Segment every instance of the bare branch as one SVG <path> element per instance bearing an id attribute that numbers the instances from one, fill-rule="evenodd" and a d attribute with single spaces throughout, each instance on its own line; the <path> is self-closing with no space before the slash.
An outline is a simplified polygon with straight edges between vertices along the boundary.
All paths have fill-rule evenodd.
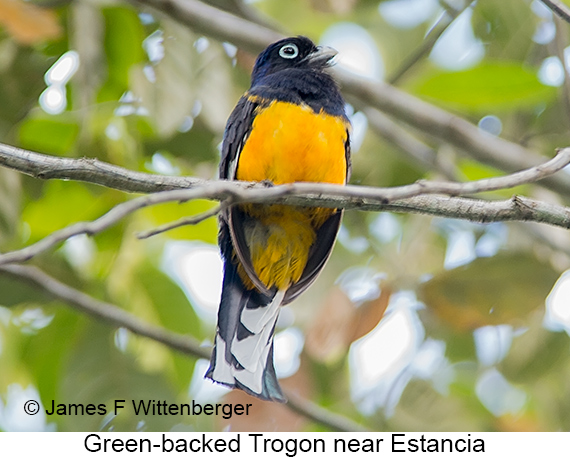
<path id="1" fill-rule="evenodd" d="M 8 266 L 0 266 L 0 272 L 25 281 L 44 290 L 77 310 L 102 320 L 116 328 L 125 328 L 136 334 L 156 341 L 184 354 L 209 360 L 212 348 L 202 346 L 190 336 L 182 335 L 142 321 L 129 313 L 113 305 L 96 299 L 76 289 L 70 287 L 50 276 L 38 268 L 30 266 L 12 265 Z M 294 394 L 289 393 L 287 406 L 295 412 L 317 423 L 336 431 L 367 431 L 367 429 L 340 415 L 330 412 L 306 399 L 301 398 Z"/>
<path id="2" fill-rule="evenodd" d="M 221 212 L 223 208 L 227 206 L 225 201 L 211 209 L 195 216 L 185 218 L 169 223 L 160 226 L 150 230 L 137 234 L 137 238 L 144 239 L 184 226 L 189 225 L 195 225 L 207 219 L 216 215 Z"/>
<path id="3" fill-rule="evenodd" d="M 41 179 L 55 179 L 74 180 L 92 183 L 119 190 L 129 192 L 149 193 L 177 188 L 187 188 L 201 180 L 190 177 L 173 177 L 133 171 L 94 159 L 83 158 L 77 159 L 57 157 L 30 151 L 0 143 L 0 166 L 17 170 L 22 173 Z"/>
<path id="4" fill-rule="evenodd" d="M 509 188 L 547 178 L 570 163 L 570 147 L 558 151 L 557 156 L 545 163 L 505 176 L 464 183 L 446 182 L 422 182 L 395 188 L 380 188 L 360 186 L 341 186 L 316 183 L 298 183 L 291 185 L 273 187 L 271 191 L 264 185 L 243 182 L 230 184 L 222 189 L 223 184 L 219 184 L 214 194 L 197 197 L 192 194 L 188 198 L 202 198 L 221 199 L 225 198 L 224 192 L 240 191 L 244 189 L 265 188 L 267 198 L 254 196 L 256 202 L 260 198 L 265 202 L 272 202 L 285 193 L 287 197 L 297 196 L 298 198 L 287 198 L 287 204 L 295 204 L 301 206 L 351 207 L 350 202 L 326 201 L 326 196 L 369 199 L 386 203 L 391 201 L 428 193 L 440 193 L 448 195 L 464 195 Z M 105 162 L 82 159 L 59 158 L 25 150 L 0 143 L 0 165 L 45 179 L 75 179 L 125 191 L 136 192 L 156 192 L 166 189 L 185 189 L 212 186 L 211 182 L 194 178 L 165 176 L 131 171 Z M 314 205 L 303 201 L 303 195 L 320 199 Z M 62 170 L 50 168 L 49 172 L 45 167 L 62 167 Z M 250 197 L 243 195 L 237 196 L 248 201 Z"/>
<path id="5" fill-rule="evenodd" d="M 140 197 L 117 205 L 101 217 L 91 222 L 80 222 L 54 232 L 34 244 L 21 249 L 0 255 L 0 265 L 11 263 L 24 262 L 74 236 L 81 234 L 94 235 L 112 226 L 128 215 L 144 207 L 167 202 L 178 201 L 182 202 L 198 199 L 220 200 L 223 204 L 233 203 L 275 203 L 300 206 L 312 206 L 336 208 L 357 208 L 361 210 L 378 211 L 390 209 L 395 207 L 402 211 L 414 211 L 449 217 L 461 217 L 446 209 L 450 203 L 435 199 L 411 200 L 413 208 L 409 209 L 401 200 L 427 194 L 464 195 L 513 187 L 541 179 L 561 169 L 570 162 L 570 147 L 558 152 L 556 157 L 541 165 L 506 176 L 464 183 L 446 182 L 419 182 L 405 186 L 390 188 L 379 188 L 360 186 L 343 186 L 319 183 L 298 183 L 269 187 L 262 184 L 233 181 L 204 181 L 192 188 L 160 192 Z M 567 209 L 529 200 L 533 210 L 523 211 L 515 207 L 506 213 L 495 213 L 495 220 L 532 220 L 567 227 Z M 481 201 L 481 205 L 492 204 Z"/>
<path id="6" fill-rule="evenodd" d="M 483 223 L 506 221 L 517 221 L 538 222 L 569 229 L 570 225 L 570 208 L 551 204 L 519 196 L 515 196 L 508 200 L 491 201 L 454 197 L 446 197 L 431 195 L 425 195 L 399 201 L 385 205 L 383 209 L 387 211 L 426 214 L 443 217 L 463 219 Z"/>
<path id="7" fill-rule="evenodd" d="M 556 14 L 565 21 L 570 23 L 570 10 L 568 7 L 558 0 L 540 0 Z"/>

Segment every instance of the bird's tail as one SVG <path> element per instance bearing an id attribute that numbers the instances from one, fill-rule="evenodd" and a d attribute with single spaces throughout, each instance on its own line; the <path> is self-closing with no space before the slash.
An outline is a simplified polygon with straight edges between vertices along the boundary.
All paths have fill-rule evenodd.
<path id="1" fill-rule="evenodd" d="M 273 362 L 273 341 L 275 325 L 284 296 L 284 292 L 278 291 L 272 298 L 261 294 L 255 289 L 249 290 L 245 288 L 234 263 L 228 259 L 225 263 L 221 302 L 218 314 L 218 325 L 214 349 L 211 357 L 210 366 L 205 376 L 219 383 L 243 390 L 252 395 L 264 400 L 282 402 L 286 401 L 278 382 Z"/>

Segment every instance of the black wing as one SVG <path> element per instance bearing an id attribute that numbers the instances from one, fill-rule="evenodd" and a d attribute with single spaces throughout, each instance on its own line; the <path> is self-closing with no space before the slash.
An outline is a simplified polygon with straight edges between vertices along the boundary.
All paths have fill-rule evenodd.
<path id="1" fill-rule="evenodd" d="M 337 210 L 334 214 L 329 217 L 317 231 L 315 243 L 311 247 L 309 252 L 307 264 L 299 280 L 288 289 L 283 300 L 283 305 L 291 302 L 314 282 L 331 254 L 342 219 L 343 210 Z M 347 127 L 347 136 L 345 142 L 345 158 L 347 166 L 347 171 L 346 182 L 348 183 L 351 173 L 350 135 Z"/>
<path id="2" fill-rule="evenodd" d="M 229 117 L 223 139 L 221 159 L 219 169 L 219 178 L 224 179 L 233 180 L 235 177 L 238 159 L 242 149 L 251 131 L 255 112 L 259 104 L 252 101 L 245 95 L 240 100 Z"/>
<path id="3" fill-rule="evenodd" d="M 220 178 L 231 180 L 235 179 L 239 156 L 250 134 L 257 108 L 266 106 L 254 101 L 246 95 L 241 98 L 229 118 L 224 136 L 219 173 Z M 275 290 L 268 290 L 261 280 L 259 280 L 253 266 L 245 237 L 244 228 L 249 217 L 235 205 L 221 213 L 222 221 L 228 225 L 234 250 L 247 274 L 260 292 L 270 297 L 275 294 Z"/>

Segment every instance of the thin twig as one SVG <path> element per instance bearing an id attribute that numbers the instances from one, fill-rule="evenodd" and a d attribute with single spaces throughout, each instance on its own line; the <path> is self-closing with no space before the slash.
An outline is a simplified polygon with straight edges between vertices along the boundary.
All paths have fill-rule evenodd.
<path id="1" fill-rule="evenodd" d="M 565 21 L 570 23 L 570 9 L 564 4 L 557 0 L 540 0 L 556 14 Z"/>
<path id="2" fill-rule="evenodd" d="M 174 222 L 168 223 L 147 231 L 138 233 L 136 238 L 144 239 L 172 230 L 176 228 L 188 225 L 195 225 L 205 220 L 218 214 L 226 206 L 225 201 L 224 201 L 209 210 L 197 215 L 180 219 Z"/>
<path id="3" fill-rule="evenodd" d="M 340 208 L 356 208 L 363 210 L 379 211 L 390 208 L 388 203 L 428 194 L 443 194 L 451 196 L 463 195 L 508 188 L 542 179 L 561 169 L 570 162 L 570 147 L 562 150 L 551 160 L 539 166 L 502 177 L 490 178 L 465 183 L 424 181 L 405 186 L 390 188 L 379 188 L 360 186 L 343 186 L 319 183 L 298 183 L 269 187 L 259 184 L 235 181 L 206 181 L 189 189 L 172 190 L 139 197 L 117 205 L 101 217 L 91 222 L 80 222 L 54 232 L 37 242 L 27 247 L 0 255 L 0 265 L 11 263 L 24 262 L 74 236 L 81 234 L 93 235 L 102 232 L 135 211 L 145 207 L 167 202 L 178 201 L 182 202 L 198 199 L 218 200 L 223 202 L 230 198 L 232 203 L 275 203 L 300 206 Z M 525 215 L 526 220 L 533 220 L 566 227 L 567 222 L 565 218 L 560 219 L 560 214 L 565 214 L 566 208 L 550 206 L 540 214 L 533 212 Z M 512 220 L 522 216 L 517 213 L 513 215 L 496 215 L 498 220 Z M 438 204 L 439 215 L 449 216 Z M 435 209 L 428 204 L 424 212 L 429 213 Z M 546 208 L 541 202 L 534 202 L 533 205 Z"/>
<path id="4" fill-rule="evenodd" d="M 461 9 L 457 10 L 447 5 L 446 6 L 443 1 L 439 3 L 445 7 L 445 11 L 441 16 L 437 23 L 431 29 L 420 46 L 411 54 L 406 58 L 398 68 L 387 80 L 390 84 L 394 85 L 415 65 L 430 53 L 436 43 L 443 34 L 461 13 L 467 9 L 471 4 L 471 2 L 466 4 Z"/>
<path id="5" fill-rule="evenodd" d="M 211 348 L 202 346 L 190 336 L 182 335 L 142 321 L 129 313 L 113 305 L 96 299 L 76 289 L 70 287 L 45 273 L 41 269 L 31 266 L 11 265 L 0 267 L 0 272 L 25 281 L 44 290 L 77 310 L 102 320 L 116 328 L 125 328 L 136 334 L 153 340 L 184 354 L 200 358 L 209 359 L 211 354 Z M 330 412 L 306 399 L 293 394 L 289 392 L 287 406 L 293 411 L 311 420 L 335 431 L 357 432 L 368 430 L 346 417 Z"/>

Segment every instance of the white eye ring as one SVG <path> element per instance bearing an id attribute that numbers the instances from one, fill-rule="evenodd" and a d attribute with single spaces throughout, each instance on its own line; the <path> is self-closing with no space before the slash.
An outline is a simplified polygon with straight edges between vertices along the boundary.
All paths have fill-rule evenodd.
<path id="1" fill-rule="evenodd" d="M 298 48 L 295 44 L 291 43 L 285 45 L 280 48 L 279 53 L 280 57 L 287 59 L 293 59 L 298 56 L 299 52 Z"/>

